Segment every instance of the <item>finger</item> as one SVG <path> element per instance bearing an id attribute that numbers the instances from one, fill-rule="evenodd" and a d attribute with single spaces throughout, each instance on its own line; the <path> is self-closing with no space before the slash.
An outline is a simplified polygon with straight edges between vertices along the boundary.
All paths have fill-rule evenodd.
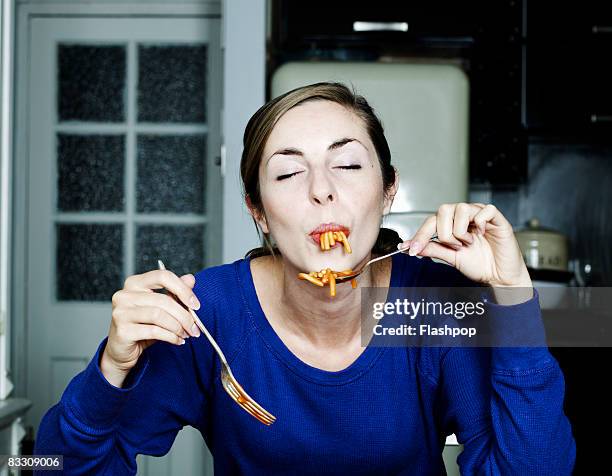
<path id="1" fill-rule="evenodd" d="M 432 236 L 436 233 L 436 223 L 437 219 L 435 215 L 432 215 L 428 217 L 417 231 L 411 240 L 409 255 L 413 256 L 417 255 L 430 240 Z"/>
<path id="2" fill-rule="evenodd" d="M 193 274 L 185 274 L 180 277 L 181 280 L 191 288 L 195 285 L 195 278 Z"/>
<path id="3" fill-rule="evenodd" d="M 478 228 L 480 234 L 484 235 L 486 231 L 487 223 L 497 226 L 509 225 L 499 210 L 492 204 L 488 204 L 483 208 L 475 215 L 473 220 Z"/>
<path id="4" fill-rule="evenodd" d="M 159 289 L 161 287 L 165 288 L 174 294 L 187 306 L 196 310 L 200 308 L 200 303 L 190 287 L 174 273 L 168 270 L 154 270 L 138 275 L 133 275 L 127 278 L 124 284 L 124 289 L 141 290 Z"/>
<path id="5" fill-rule="evenodd" d="M 186 341 L 182 337 L 167 329 L 153 324 L 134 324 L 136 325 L 131 325 L 125 329 L 124 334 L 126 337 L 132 341 L 152 340 L 163 341 L 178 345 L 183 345 Z"/>
<path id="6" fill-rule="evenodd" d="M 191 336 L 197 337 L 201 334 L 195 325 L 194 327 L 194 320 L 189 311 L 184 308 L 171 296 L 158 293 L 136 292 L 132 292 L 132 303 L 137 306 L 142 307 L 153 307 L 163 309 L 167 314 L 172 316 L 177 323 Z"/>
<path id="7" fill-rule="evenodd" d="M 462 242 L 453 235 L 453 224 L 456 206 L 456 204 L 444 204 L 439 207 L 437 214 L 437 224 L 436 222 L 438 239 L 441 243 L 458 247 L 462 247 Z"/>
<path id="8" fill-rule="evenodd" d="M 408 250 L 411 244 L 411 240 L 405 240 L 397 244 L 397 246 L 398 250 L 402 250 L 404 251 Z"/>
<path id="9" fill-rule="evenodd" d="M 473 243 L 473 238 L 469 230 L 469 224 L 475 216 L 482 208 L 472 204 L 462 203 L 458 203 L 455 209 L 455 213 L 453 223 L 453 235 L 458 239 L 469 244 Z"/>
<path id="10" fill-rule="evenodd" d="M 423 256 L 440 259 L 446 262 L 451 266 L 456 267 L 456 255 L 457 251 L 442 244 L 435 242 L 429 242 L 421 252 L 419 256 Z"/>
<path id="11" fill-rule="evenodd" d="M 182 338 L 188 338 L 189 334 L 184 329 L 180 322 L 177 321 L 173 315 L 167 313 L 164 309 L 157 307 L 142 307 L 138 309 L 138 315 L 132 323 L 135 324 L 152 324 L 163 328 Z"/>

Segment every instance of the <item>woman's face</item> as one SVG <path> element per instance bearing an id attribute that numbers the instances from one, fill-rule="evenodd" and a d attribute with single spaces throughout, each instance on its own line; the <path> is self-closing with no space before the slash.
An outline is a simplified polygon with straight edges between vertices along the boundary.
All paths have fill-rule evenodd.
<path id="1" fill-rule="evenodd" d="M 360 118 L 339 104 L 330 101 L 318 100 L 305 103 L 290 110 L 282 116 L 273 129 L 266 144 L 259 170 L 260 188 L 265 217 L 257 221 L 265 233 L 271 233 L 283 257 L 301 271 L 315 271 L 328 267 L 334 270 L 353 268 L 369 255 L 377 237 L 383 214 L 388 213 L 392 200 L 384 200 L 382 175 L 375 149 Z M 325 225 L 343 229 L 348 237 L 353 254 L 347 254 L 341 244 L 322 253 L 314 230 Z"/>

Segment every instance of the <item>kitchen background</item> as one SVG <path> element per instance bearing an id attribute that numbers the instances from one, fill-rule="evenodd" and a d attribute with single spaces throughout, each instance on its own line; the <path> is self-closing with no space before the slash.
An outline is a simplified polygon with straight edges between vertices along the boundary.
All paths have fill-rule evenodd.
<path id="1" fill-rule="evenodd" d="M 0 366 L 8 371 L 0 379 L 0 416 L 6 448 L 2 453 L 31 452 L 37 422 L 45 408 L 57 400 L 68 381 L 84 367 L 108 329 L 110 296 L 127 275 L 147 269 L 158 255 L 178 273 L 239 259 L 258 241 L 242 201 L 238 173 L 243 128 L 251 114 L 273 94 L 274 77 L 281 67 L 293 63 L 360 63 L 366 70 L 376 64 L 452 65 L 462 70 L 468 80 L 465 177 L 457 169 L 467 200 L 495 204 L 519 232 L 531 218 L 567 238 L 567 263 L 551 269 L 535 260 L 532 276 L 548 285 L 612 285 L 612 54 L 612 8 L 608 2 L 533 0 L 322 1 L 256 0 L 196 1 L 2 1 L 2 248 Z M 604 383 L 612 352 L 595 346 L 552 348 L 566 377 L 566 414 L 570 417 L 578 447 L 576 475 L 606 472 L 612 419 Z M 209 473 L 211 466 L 200 435 L 184 430 L 167 457 L 139 459 L 139 474 Z M 449 474 L 458 474 L 453 460 L 461 448 L 450 443 L 444 451 Z M 560 314 L 553 307 L 543 314 L 548 322 Z M 542 257 L 561 252 L 557 249 L 536 249 Z"/>

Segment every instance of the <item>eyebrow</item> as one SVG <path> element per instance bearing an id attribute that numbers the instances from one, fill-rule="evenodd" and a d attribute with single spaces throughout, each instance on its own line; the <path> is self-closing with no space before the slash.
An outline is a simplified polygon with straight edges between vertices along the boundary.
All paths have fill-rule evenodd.
<path id="1" fill-rule="evenodd" d="M 335 141 L 328 146 L 327 150 L 330 151 L 338 149 L 351 142 L 356 142 L 360 144 L 367 149 L 358 139 L 346 137 Z M 276 155 L 294 155 L 303 157 L 304 153 L 300 150 L 295 148 L 290 147 L 280 149 L 275 152 L 266 160 L 266 165 L 272 157 Z"/>

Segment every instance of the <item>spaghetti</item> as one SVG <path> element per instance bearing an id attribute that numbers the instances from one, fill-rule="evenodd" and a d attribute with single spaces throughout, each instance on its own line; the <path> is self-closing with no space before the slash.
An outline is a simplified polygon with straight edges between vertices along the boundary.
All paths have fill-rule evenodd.
<path id="1" fill-rule="evenodd" d="M 305 280 L 315 285 L 321 287 L 328 285 L 330 289 L 330 296 L 333 297 L 336 295 L 336 279 L 340 276 L 347 276 L 353 273 L 351 269 L 340 271 L 334 271 L 329 268 L 325 268 L 319 271 L 313 271 L 309 273 L 298 273 L 298 279 Z M 344 231 L 328 231 L 320 234 L 319 237 L 321 251 L 327 251 L 338 242 L 342 244 L 346 253 L 353 253 Z M 357 285 L 356 278 L 351 279 L 351 288 L 356 289 Z"/>
<path id="2" fill-rule="evenodd" d="M 321 251 L 325 251 L 330 250 L 332 246 L 334 246 L 336 242 L 342 242 L 345 252 L 349 254 L 353 252 L 348 242 L 348 239 L 343 231 L 326 231 L 328 232 L 321 233 L 319 238 Z"/>
<path id="3" fill-rule="evenodd" d="M 307 273 L 298 273 L 298 279 L 306 280 L 320 287 L 329 286 L 330 290 L 330 296 L 333 297 L 336 295 L 336 279 L 340 276 L 346 276 L 352 274 L 353 271 L 350 269 L 342 271 L 334 271 L 329 268 L 325 268 L 318 272 L 314 271 Z M 351 283 L 353 290 L 358 286 L 355 278 L 351 279 Z"/>

